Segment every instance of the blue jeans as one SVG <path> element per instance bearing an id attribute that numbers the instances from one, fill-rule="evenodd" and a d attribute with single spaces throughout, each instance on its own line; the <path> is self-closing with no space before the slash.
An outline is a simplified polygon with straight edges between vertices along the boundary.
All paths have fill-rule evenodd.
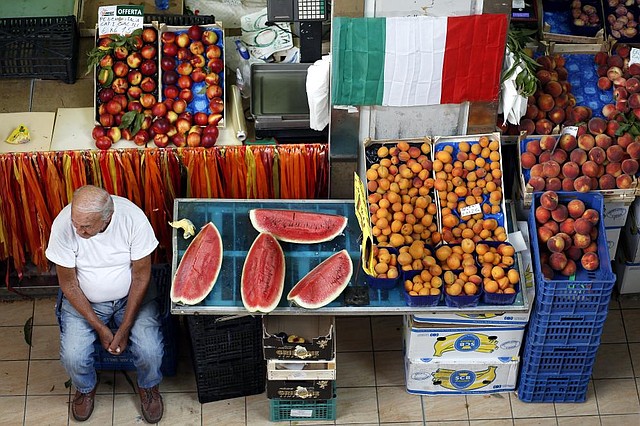
<path id="1" fill-rule="evenodd" d="M 84 317 L 76 311 L 66 298 L 63 298 L 61 309 L 61 338 L 60 351 L 61 361 L 77 390 L 83 393 L 89 393 L 97 384 L 97 374 L 93 365 L 94 357 L 94 343 L 98 338 L 97 334 Z M 134 357 L 133 361 L 137 371 L 137 380 L 139 388 L 149 388 L 159 384 L 163 378 L 160 369 L 162 362 L 164 349 L 157 303 L 153 300 L 141 306 L 133 326 L 130 331 L 129 346 Z M 110 302 L 92 303 L 92 307 L 102 322 L 106 324 L 112 319 L 118 327 L 122 322 L 127 301 L 126 297 L 122 299 Z"/>

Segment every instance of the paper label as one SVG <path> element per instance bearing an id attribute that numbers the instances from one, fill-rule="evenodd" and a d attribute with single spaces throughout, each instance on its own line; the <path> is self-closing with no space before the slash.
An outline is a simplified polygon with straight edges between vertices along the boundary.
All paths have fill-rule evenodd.
<path id="1" fill-rule="evenodd" d="M 103 6 L 98 8 L 98 35 L 100 36 L 113 34 L 126 35 L 130 34 L 137 29 L 142 29 L 144 21 L 144 5 L 117 5 L 115 6 Z"/>
<path id="2" fill-rule="evenodd" d="M 354 202 L 355 214 L 362 233 L 362 242 L 361 255 L 363 270 L 370 275 L 375 275 L 372 264 L 373 260 L 373 238 L 365 189 L 362 181 L 356 172 L 354 175 Z"/>
<path id="3" fill-rule="evenodd" d="M 474 204 L 472 205 L 466 206 L 461 209 L 460 212 L 461 217 L 471 216 L 472 215 L 477 214 L 482 212 L 481 205 L 479 204 Z"/>
<path id="4" fill-rule="evenodd" d="M 630 52 L 629 65 L 635 63 L 640 63 L 640 49 L 638 48 L 632 47 Z"/>
<path id="5" fill-rule="evenodd" d="M 304 417 L 309 418 L 313 416 L 313 410 L 305 409 L 291 409 L 290 412 L 290 417 Z"/>
<path id="6" fill-rule="evenodd" d="M 523 9 L 526 7 L 525 2 L 524 0 L 512 0 L 512 8 L 517 9 Z"/>
<path id="7" fill-rule="evenodd" d="M 568 126 L 564 127 L 560 135 L 569 134 L 575 137 L 577 136 L 578 128 L 577 126 Z"/>

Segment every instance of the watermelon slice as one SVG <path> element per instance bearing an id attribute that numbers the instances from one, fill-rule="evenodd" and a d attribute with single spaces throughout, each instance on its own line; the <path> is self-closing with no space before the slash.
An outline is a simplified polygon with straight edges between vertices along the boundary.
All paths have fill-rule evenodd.
<path id="1" fill-rule="evenodd" d="M 203 300 L 210 292 L 215 284 L 220 271 L 223 257 L 223 249 L 221 237 L 218 230 L 213 223 L 209 221 L 200 231 L 188 247 L 181 259 L 172 282 L 170 297 L 173 302 L 194 305 Z"/>
<path id="2" fill-rule="evenodd" d="M 293 301 L 298 306 L 309 309 L 316 309 L 324 306 L 330 303 L 338 297 L 347 286 L 353 273 L 353 267 L 351 259 L 346 250 L 341 250 L 328 258 L 318 265 L 303 278 L 292 288 L 287 297 L 288 301 Z"/>
<path id="3" fill-rule="evenodd" d="M 241 295 L 244 306 L 250 312 L 258 311 L 268 313 L 275 309 L 279 302 L 284 289 L 285 271 L 285 258 L 284 253 L 279 243 L 270 233 L 260 233 L 253 243 L 246 257 L 242 272 L 241 285 Z"/>
<path id="4" fill-rule="evenodd" d="M 267 232 L 272 234 L 276 238 L 281 241 L 296 243 L 317 243 L 330 241 L 343 232 L 347 224 L 347 218 L 343 216 L 304 211 L 290 210 L 266 209 L 254 209 L 249 211 L 250 220 L 254 228 L 259 232 Z"/>

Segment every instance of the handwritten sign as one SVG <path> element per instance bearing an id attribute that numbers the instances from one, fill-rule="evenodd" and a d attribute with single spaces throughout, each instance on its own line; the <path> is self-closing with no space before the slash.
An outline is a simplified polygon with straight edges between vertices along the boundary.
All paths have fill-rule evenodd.
<path id="1" fill-rule="evenodd" d="M 117 5 L 115 6 L 103 6 L 98 8 L 98 35 L 100 36 L 113 34 L 126 35 L 130 34 L 137 29 L 143 28 L 144 14 L 144 5 Z"/>
<path id="2" fill-rule="evenodd" d="M 460 211 L 460 216 L 463 217 L 470 216 L 475 214 L 482 213 L 482 209 L 480 204 L 475 204 L 463 207 Z"/>
<path id="3" fill-rule="evenodd" d="M 632 47 L 630 52 L 629 65 L 633 64 L 634 63 L 640 63 L 640 49 L 633 47 Z"/>

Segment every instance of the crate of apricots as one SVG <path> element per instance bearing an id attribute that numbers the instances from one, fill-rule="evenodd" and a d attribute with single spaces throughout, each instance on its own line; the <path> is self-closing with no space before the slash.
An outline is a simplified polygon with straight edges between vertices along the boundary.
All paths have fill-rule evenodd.
<path id="1" fill-rule="evenodd" d="M 434 144 L 434 158 L 433 162 L 434 184 L 438 206 L 441 240 L 447 243 L 459 243 L 464 239 L 470 239 L 474 241 L 507 241 L 507 235 L 502 173 L 500 137 L 496 134 L 469 136 L 462 139 L 458 137 L 439 137 Z"/>
<path id="2" fill-rule="evenodd" d="M 370 141 L 365 142 L 366 179 L 369 208 L 373 234 L 378 244 L 396 247 L 408 245 L 417 240 L 430 244 L 437 244 L 440 240 L 436 218 L 437 209 L 433 193 L 434 180 L 432 176 L 431 144 L 429 140 L 417 139 L 416 140 Z"/>
<path id="3" fill-rule="evenodd" d="M 434 256 L 433 249 L 421 241 L 417 240 L 408 246 L 399 247 L 398 262 L 401 272 L 404 285 L 404 293 L 407 306 L 435 306 L 440 302 L 441 296 L 441 288 L 443 284 L 442 275 L 442 269 Z"/>
<path id="4" fill-rule="evenodd" d="M 475 251 L 477 262 L 480 267 L 480 276 L 482 277 L 483 289 L 482 301 L 486 304 L 497 305 L 509 305 L 514 303 L 519 290 L 520 276 L 515 264 L 515 249 L 511 244 L 499 242 L 480 242 L 476 244 L 470 239 L 466 244 L 475 246 Z"/>
<path id="5" fill-rule="evenodd" d="M 398 252 L 396 248 L 392 247 L 378 246 L 374 246 L 373 249 L 372 267 L 375 275 L 369 275 L 368 272 L 365 276 L 366 281 L 371 288 L 376 289 L 391 289 L 396 286 L 400 278 L 400 271 L 398 267 Z"/>
<path id="6" fill-rule="evenodd" d="M 445 302 L 447 306 L 463 308 L 476 306 L 479 302 L 482 291 L 482 280 L 479 274 L 479 269 L 474 255 L 475 245 L 471 246 L 466 241 L 473 242 L 466 238 L 462 243 L 453 245 L 443 244 L 435 249 L 435 257 L 442 271 L 442 277 Z"/>

